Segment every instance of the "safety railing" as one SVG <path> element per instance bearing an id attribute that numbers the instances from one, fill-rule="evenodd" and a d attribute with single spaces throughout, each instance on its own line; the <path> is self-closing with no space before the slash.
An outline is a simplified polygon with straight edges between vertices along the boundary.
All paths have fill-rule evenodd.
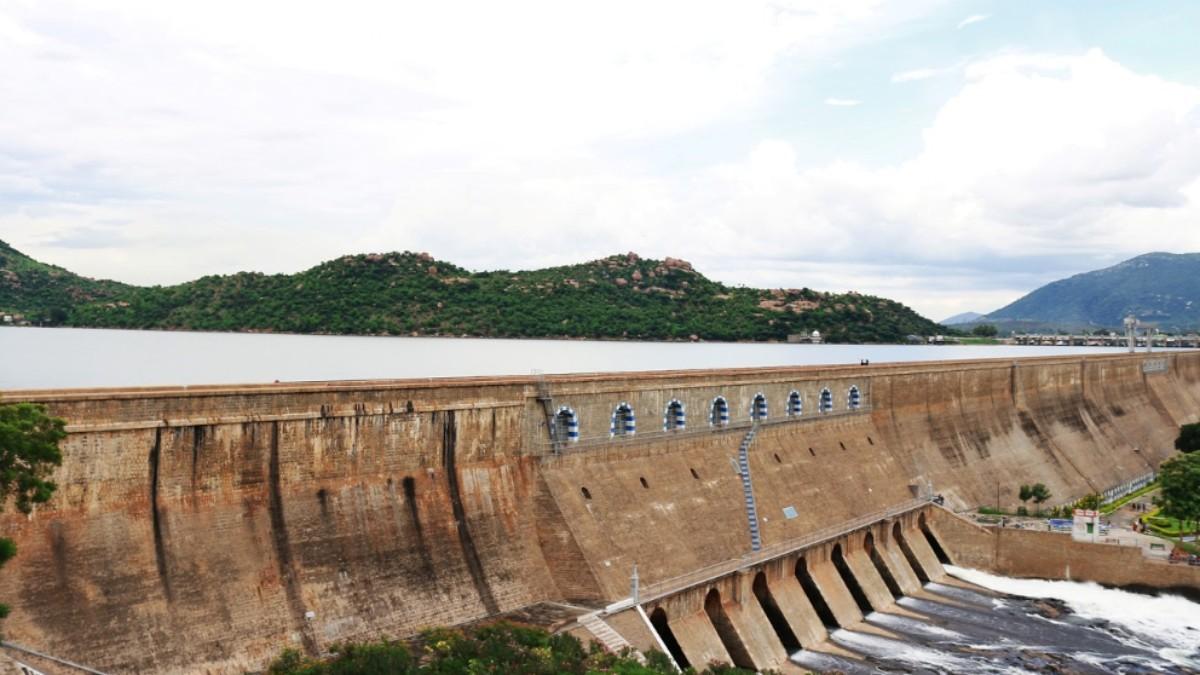
<path id="1" fill-rule="evenodd" d="M 66 668 L 91 675 L 107 675 L 101 671 L 64 659 L 57 657 L 7 641 L 0 641 L 0 647 L 40 658 Z"/>
<path id="2" fill-rule="evenodd" d="M 832 540 L 885 519 L 892 518 L 928 506 L 931 502 L 925 499 L 915 499 L 898 505 L 863 515 L 850 520 L 824 527 L 800 537 L 766 546 L 757 552 L 697 569 L 685 574 L 645 585 L 640 592 L 640 601 L 644 603 L 670 595 L 684 589 L 705 583 L 770 560 Z"/>
<path id="3" fill-rule="evenodd" d="M 809 423 L 833 418 L 848 417 L 871 413 L 871 405 L 864 404 L 857 408 L 836 410 L 823 413 L 805 413 L 801 415 L 781 415 L 777 417 L 758 420 L 749 419 L 733 421 L 723 424 L 710 424 L 706 419 L 694 428 L 638 431 L 631 434 L 609 434 L 581 437 L 576 440 L 557 443 L 548 438 L 538 443 L 538 450 L 543 454 L 569 454 L 604 447 L 617 447 L 636 444 L 642 442 L 696 438 L 731 432 L 744 432 L 754 426 L 765 427 L 780 425 Z"/>

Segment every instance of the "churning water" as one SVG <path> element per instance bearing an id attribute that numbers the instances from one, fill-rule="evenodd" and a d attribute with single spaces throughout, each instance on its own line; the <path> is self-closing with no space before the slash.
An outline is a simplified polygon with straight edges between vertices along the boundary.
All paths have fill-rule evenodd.
<path id="1" fill-rule="evenodd" d="M 292 335 L 14 327 L 0 327 L 0 353 L 21 355 L 0 363 L 0 389 L 216 384 L 502 375 L 527 375 L 536 370 L 548 373 L 566 373 L 816 365 L 858 364 L 864 358 L 876 363 L 1103 353 L 1122 351 L 1116 348 L 1031 346 L 819 345 L 752 343 L 680 343 L 611 341 L 481 339 Z"/>
<path id="2" fill-rule="evenodd" d="M 863 657 L 859 660 L 804 650 L 793 656 L 793 662 L 816 671 L 855 673 L 1147 673 L 1200 673 L 1200 604 L 1172 595 L 1151 596 L 1104 588 L 1092 583 L 1014 579 L 947 565 L 947 572 L 996 595 L 938 583 L 927 584 L 921 597 L 902 597 L 897 604 L 917 617 L 877 611 L 866 616 L 866 622 L 893 637 L 854 627 L 834 630 L 829 637 L 833 644 Z"/>

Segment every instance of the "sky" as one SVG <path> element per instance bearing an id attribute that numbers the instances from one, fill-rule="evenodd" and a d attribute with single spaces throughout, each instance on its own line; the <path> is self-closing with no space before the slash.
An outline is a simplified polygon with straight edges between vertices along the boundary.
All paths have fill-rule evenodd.
<path id="1" fill-rule="evenodd" d="M 0 238 L 32 256 L 83 274 L 142 284 L 169 284 L 233 271 L 294 272 L 345 254 L 412 249 L 473 269 L 529 269 L 635 251 L 644 257 L 683 257 L 708 276 L 731 284 L 871 293 L 899 300 L 936 321 L 961 311 L 991 311 L 1050 281 L 1151 251 L 1200 252 L 1200 2 L 775 0 L 425 2 L 118 1 L 0 0 Z"/>

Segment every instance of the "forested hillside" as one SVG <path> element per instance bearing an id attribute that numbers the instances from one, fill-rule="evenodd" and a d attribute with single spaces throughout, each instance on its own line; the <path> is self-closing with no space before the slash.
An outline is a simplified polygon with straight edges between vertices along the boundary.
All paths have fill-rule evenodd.
<path id="1" fill-rule="evenodd" d="M 895 301 L 853 293 L 831 294 L 804 289 L 758 289 L 727 286 L 707 279 L 682 260 L 645 260 L 632 253 L 576 265 L 521 272 L 472 272 L 421 253 L 394 253 L 345 256 L 295 274 L 244 273 L 206 277 L 174 286 L 135 287 L 110 281 L 94 281 L 33 260 L 6 246 L 0 270 L 0 312 L 21 313 L 40 321 L 73 326 L 166 329 L 354 334 L 737 340 L 784 340 L 790 334 L 820 330 L 827 340 L 839 342 L 902 341 L 906 335 L 945 332 L 942 328 Z"/>
<path id="2" fill-rule="evenodd" d="M 1149 253 L 1103 269 L 1077 275 L 1045 285 L 1003 308 L 987 315 L 983 321 L 1016 322 L 1062 328 L 1104 328 L 1119 329 L 1125 316 L 1132 314 L 1142 321 L 1170 331 L 1200 329 L 1200 254 Z"/>

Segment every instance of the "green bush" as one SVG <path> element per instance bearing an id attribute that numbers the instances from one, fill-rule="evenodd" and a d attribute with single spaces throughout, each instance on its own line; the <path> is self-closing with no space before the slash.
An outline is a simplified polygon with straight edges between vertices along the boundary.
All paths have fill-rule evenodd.
<path id="1" fill-rule="evenodd" d="M 389 641 L 335 646 L 330 657 L 323 659 L 309 658 L 292 649 L 284 650 L 268 669 L 269 675 L 457 675 L 464 673 L 475 675 L 504 675 L 510 673 L 525 675 L 587 675 L 609 673 L 624 675 L 667 675 L 675 672 L 669 658 L 655 650 L 646 655 L 646 664 L 640 664 L 630 652 L 615 654 L 606 651 L 595 641 L 586 648 L 571 634 L 551 634 L 543 630 L 502 622 L 465 630 L 439 628 L 422 632 L 417 656 L 404 644 Z M 723 664 L 714 663 L 701 672 L 707 675 L 747 675 L 751 672 Z"/>

